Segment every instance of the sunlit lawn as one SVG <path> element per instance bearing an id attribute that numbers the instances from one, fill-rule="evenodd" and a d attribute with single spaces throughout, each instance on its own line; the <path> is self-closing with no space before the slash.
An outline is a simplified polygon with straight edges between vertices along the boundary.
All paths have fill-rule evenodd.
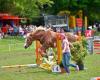
<path id="1" fill-rule="evenodd" d="M 92 55 L 88 55 L 85 60 L 85 66 L 87 69 L 83 71 L 75 72 L 74 69 L 71 68 L 71 73 L 70 75 L 66 75 L 66 73 L 61 74 L 49 72 L 45 70 L 38 68 L 26 68 L 28 67 L 24 68 L 23 67 L 21 68 L 10 68 L 4 69 L 0 68 L 0 80 L 89 80 L 93 77 L 100 76 L 100 54 L 96 54 Z M 35 63 L 35 46 L 33 45 L 29 48 L 25 50 L 23 47 L 24 41 L 24 39 L 17 37 L 19 38 L 12 38 L 11 37 L 4 39 L 0 40 L 0 67 L 5 65 L 9 65 L 24 64 L 30 64 Z"/>

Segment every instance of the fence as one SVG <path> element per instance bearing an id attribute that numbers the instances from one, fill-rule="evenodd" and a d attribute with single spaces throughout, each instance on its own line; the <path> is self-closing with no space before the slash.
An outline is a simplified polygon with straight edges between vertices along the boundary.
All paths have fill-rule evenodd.
<path id="1" fill-rule="evenodd" d="M 87 43 L 88 43 L 87 47 L 90 54 L 93 54 L 93 37 L 89 37 L 88 39 L 87 37 Z"/>
<path id="2" fill-rule="evenodd" d="M 100 54 L 100 36 L 94 36 L 93 47 L 93 52 L 97 54 Z"/>

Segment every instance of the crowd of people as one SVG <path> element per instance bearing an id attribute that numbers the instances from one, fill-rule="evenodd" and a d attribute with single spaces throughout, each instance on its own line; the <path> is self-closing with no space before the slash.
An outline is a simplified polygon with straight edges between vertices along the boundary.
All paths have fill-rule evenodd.
<path id="1" fill-rule="evenodd" d="M 94 23 L 93 25 L 89 25 L 88 28 L 88 30 L 95 30 L 99 32 L 100 32 L 100 23 Z"/>
<path id="2" fill-rule="evenodd" d="M 0 28 L 0 38 L 3 38 L 7 36 L 7 35 L 12 36 L 23 36 L 34 29 L 36 26 L 32 25 L 27 25 L 29 26 L 25 25 L 14 25 L 12 26 L 7 24 L 1 27 Z"/>

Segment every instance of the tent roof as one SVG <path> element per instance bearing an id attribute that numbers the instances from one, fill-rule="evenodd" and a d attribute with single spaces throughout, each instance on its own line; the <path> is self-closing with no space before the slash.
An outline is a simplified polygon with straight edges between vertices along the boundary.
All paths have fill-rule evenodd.
<path id="1" fill-rule="evenodd" d="M 19 19 L 19 17 L 15 16 L 2 16 L 1 19 L 4 20 L 12 19 L 13 20 Z"/>
<path id="2" fill-rule="evenodd" d="M 14 16 L 4 13 L 5 14 L 1 13 L 0 14 L 0 20 L 16 20 L 25 19 L 27 18 L 19 18 L 18 16 Z"/>

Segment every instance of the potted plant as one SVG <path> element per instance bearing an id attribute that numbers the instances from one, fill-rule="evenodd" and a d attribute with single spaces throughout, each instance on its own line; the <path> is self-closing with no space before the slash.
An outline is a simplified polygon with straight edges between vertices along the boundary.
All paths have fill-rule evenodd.
<path id="1" fill-rule="evenodd" d="M 77 41 L 72 43 L 73 47 L 71 47 L 71 50 L 72 60 L 74 60 L 79 67 L 79 70 L 84 70 L 84 59 L 88 53 L 87 47 L 87 43 L 85 37 L 84 38 L 83 36 L 81 41 Z"/>

